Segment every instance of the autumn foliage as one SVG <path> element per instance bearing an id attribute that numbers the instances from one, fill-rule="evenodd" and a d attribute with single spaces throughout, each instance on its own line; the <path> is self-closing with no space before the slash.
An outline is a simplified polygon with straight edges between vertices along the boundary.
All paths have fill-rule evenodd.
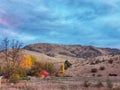
<path id="1" fill-rule="evenodd" d="M 65 66 L 63 62 L 61 70 L 62 74 L 64 74 L 65 70 Z"/>
<path id="2" fill-rule="evenodd" d="M 30 68 L 31 68 L 32 64 L 32 59 L 30 55 L 26 56 L 27 55 L 24 55 L 22 61 L 22 67 L 27 69 Z"/>

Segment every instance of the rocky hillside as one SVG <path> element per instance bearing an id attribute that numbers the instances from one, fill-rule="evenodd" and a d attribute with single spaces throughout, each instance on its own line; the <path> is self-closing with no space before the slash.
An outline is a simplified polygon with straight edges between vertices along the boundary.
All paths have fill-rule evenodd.
<path id="1" fill-rule="evenodd" d="M 65 56 L 78 58 L 82 58 L 86 59 L 87 58 L 91 58 L 99 56 L 108 55 L 120 55 L 120 51 L 119 49 L 103 48 L 98 48 L 93 46 L 89 46 L 73 45 L 65 45 L 51 44 L 43 43 L 39 43 L 37 44 L 33 44 L 25 46 L 24 49 L 37 52 L 44 54 L 45 54 L 51 57 L 55 57 L 57 55 L 61 55 Z"/>

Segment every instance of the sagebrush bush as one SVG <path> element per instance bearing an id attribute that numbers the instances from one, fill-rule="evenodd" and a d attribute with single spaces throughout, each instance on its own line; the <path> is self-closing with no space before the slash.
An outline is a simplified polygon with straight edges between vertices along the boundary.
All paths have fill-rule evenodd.
<path id="1" fill-rule="evenodd" d="M 10 76 L 9 82 L 12 83 L 16 83 L 20 81 L 20 77 L 19 74 L 14 74 Z"/>
<path id="2" fill-rule="evenodd" d="M 5 78 L 10 78 L 11 75 L 16 73 L 17 70 L 15 70 L 19 67 L 14 68 L 16 67 L 8 66 L 10 67 L 4 67 L 4 74 L 3 74 Z"/>
<path id="3" fill-rule="evenodd" d="M 4 71 L 3 67 L 0 65 L 0 76 L 3 75 Z"/>
<path id="4" fill-rule="evenodd" d="M 35 56 L 31 55 L 31 59 L 33 66 L 35 64 L 36 60 L 37 60 Z"/>
<path id="5" fill-rule="evenodd" d="M 36 61 L 29 71 L 28 70 L 27 75 L 34 76 L 38 76 L 41 71 L 42 71 L 43 65 L 42 63 Z"/>
<path id="6" fill-rule="evenodd" d="M 83 86 L 85 87 L 89 87 L 91 83 L 88 81 L 84 81 Z"/>
<path id="7" fill-rule="evenodd" d="M 64 63 L 65 67 L 65 70 L 72 66 L 72 65 L 67 59 Z"/>
<path id="8" fill-rule="evenodd" d="M 27 77 L 27 70 L 24 69 L 20 67 L 18 69 L 17 67 L 17 72 L 21 78 L 22 79 Z"/>
<path id="9" fill-rule="evenodd" d="M 92 68 L 91 71 L 92 73 L 96 73 L 98 71 L 97 68 Z"/>
<path id="10" fill-rule="evenodd" d="M 102 82 L 100 81 L 98 81 L 96 85 L 96 87 L 98 87 L 99 88 L 104 86 Z"/>
<path id="11" fill-rule="evenodd" d="M 106 67 L 102 66 L 98 69 L 103 70 L 105 70 L 105 68 Z"/>
<path id="12" fill-rule="evenodd" d="M 112 64 L 113 62 L 113 60 L 111 59 L 107 61 L 109 62 L 107 63 Z"/>
<path id="13" fill-rule="evenodd" d="M 109 73 L 109 76 L 119 76 L 115 73 Z"/>
<path id="14" fill-rule="evenodd" d="M 113 83 L 109 80 L 107 80 L 106 85 L 107 83 L 107 87 L 111 90 L 112 90 L 113 87 Z"/>
<path id="15" fill-rule="evenodd" d="M 99 74 L 98 73 L 97 77 L 101 77 L 103 75 Z"/>
<path id="16" fill-rule="evenodd" d="M 54 70 L 54 65 L 51 63 L 48 62 L 44 63 L 46 62 L 41 62 L 35 61 L 35 63 L 34 64 L 28 72 L 27 74 L 33 76 L 39 76 L 39 75 L 42 70 L 46 70 L 47 71 L 51 74 L 54 73 L 55 69 Z"/>
<path id="17" fill-rule="evenodd" d="M 46 63 L 45 62 L 44 67 L 43 69 L 47 71 L 51 74 L 54 73 L 55 69 L 54 70 L 54 65 L 51 63 Z"/>

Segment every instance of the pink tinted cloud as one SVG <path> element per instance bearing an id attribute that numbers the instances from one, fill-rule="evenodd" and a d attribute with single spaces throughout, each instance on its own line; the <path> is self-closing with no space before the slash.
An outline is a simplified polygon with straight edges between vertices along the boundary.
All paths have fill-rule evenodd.
<path id="1" fill-rule="evenodd" d="M 11 27 L 11 24 L 4 18 L 0 18 L 0 24 L 6 27 Z"/>
<path id="2" fill-rule="evenodd" d="M 5 17 L 1 17 L 0 20 L 0 25 L 1 25 L 8 28 L 13 28 L 17 27 L 20 23 L 21 21 L 18 17 L 12 16 L 3 16 Z"/>

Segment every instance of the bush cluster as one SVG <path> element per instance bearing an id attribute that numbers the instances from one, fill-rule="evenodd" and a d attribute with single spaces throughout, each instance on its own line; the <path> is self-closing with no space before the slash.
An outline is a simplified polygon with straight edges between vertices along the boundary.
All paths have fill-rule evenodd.
<path id="1" fill-rule="evenodd" d="M 9 79 L 10 83 L 16 83 L 20 81 L 18 80 L 22 80 L 27 79 L 27 76 L 39 76 L 40 72 L 43 70 L 45 70 L 51 74 L 54 73 L 55 69 L 54 70 L 54 65 L 52 63 L 46 62 L 42 62 L 36 61 L 36 58 L 32 56 L 32 60 L 33 64 L 31 68 L 27 69 L 20 67 L 22 66 L 18 67 L 12 67 L 12 66 L 8 68 L 4 67 L 3 68 L 0 64 L 0 75 L 3 75 L 4 77 Z"/>
<path id="2" fill-rule="evenodd" d="M 92 73 L 96 73 L 98 71 L 97 68 L 92 68 L 91 71 Z"/>
<path id="3" fill-rule="evenodd" d="M 14 74 L 10 76 L 9 82 L 12 83 L 16 83 L 20 81 L 20 75 L 18 74 Z"/>
<path id="4" fill-rule="evenodd" d="M 85 87 L 89 87 L 91 83 L 88 81 L 84 81 L 83 86 Z"/>
<path id="5" fill-rule="evenodd" d="M 112 64 L 113 62 L 113 60 L 111 59 L 107 61 L 109 62 L 107 63 Z"/>
<path id="6" fill-rule="evenodd" d="M 96 85 L 96 87 L 98 87 L 99 88 L 104 86 L 102 82 L 100 81 L 98 81 Z"/>
<path id="7" fill-rule="evenodd" d="M 105 70 L 105 68 L 106 67 L 102 66 L 98 69 L 103 70 Z"/>
<path id="8" fill-rule="evenodd" d="M 55 69 L 54 71 L 54 65 L 51 63 L 46 62 L 45 64 L 45 62 L 41 62 L 35 61 L 35 63 L 34 64 L 28 72 L 27 74 L 31 76 L 39 76 L 39 75 L 42 70 L 46 70 L 47 71 L 51 74 L 54 73 Z"/>

